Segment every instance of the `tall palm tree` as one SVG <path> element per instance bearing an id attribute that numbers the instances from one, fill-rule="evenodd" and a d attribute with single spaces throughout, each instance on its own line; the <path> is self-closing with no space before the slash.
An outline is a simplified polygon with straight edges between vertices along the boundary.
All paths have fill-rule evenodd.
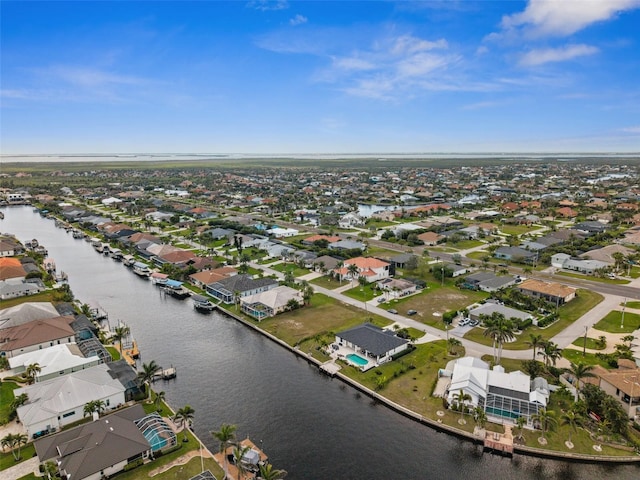
<path id="1" fill-rule="evenodd" d="M 12 450 L 12 454 L 16 462 L 20 460 L 21 456 L 20 455 L 21 446 L 27 443 L 28 439 L 27 435 L 20 433 L 13 434 L 11 432 L 1 439 L 0 442 L 3 448 L 7 447 Z"/>
<path id="2" fill-rule="evenodd" d="M 473 418 L 476 423 L 479 427 L 484 428 L 485 425 L 487 421 L 487 417 L 486 413 L 482 407 L 478 406 L 476 406 L 473 410 Z"/>
<path id="3" fill-rule="evenodd" d="M 268 463 L 263 465 L 263 464 L 259 465 L 259 473 L 258 478 L 262 480 L 283 480 L 287 473 L 285 470 L 278 469 L 274 469 L 271 464 Z"/>
<path id="4" fill-rule="evenodd" d="M 91 415 L 95 412 L 97 412 L 99 416 L 106 408 L 106 403 L 102 400 L 94 400 L 87 402 L 84 406 L 83 413 L 83 417 L 86 416 Z"/>
<path id="5" fill-rule="evenodd" d="M 526 417 L 518 417 L 516 420 L 516 427 L 518 430 L 518 434 L 517 438 L 521 440 L 523 440 L 523 431 L 525 424 L 526 426 L 527 421 Z"/>
<path id="6" fill-rule="evenodd" d="M 501 358 L 503 342 L 512 341 L 515 337 L 515 325 L 510 319 L 506 319 L 503 315 L 495 311 L 485 322 L 487 326 L 484 335 L 492 338 L 494 351 L 494 362 L 499 364 Z M 496 356 L 496 344 L 498 348 L 498 352 Z"/>
<path id="7" fill-rule="evenodd" d="M 58 465 L 56 461 L 50 460 L 46 462 L 45 461 L 43 468 L 43 470 L 46 475 L 48 479 L 49 480 L 53 480 L 51 479 L 55 478 L 58 473 Z"/>
<path id="8" fill-rule="evenodd" d="M 130 328 L 125 325 L 120 325 L 115 328 L 112 337 L 113 341 L 119 343 L 119 350 L 122 355 L 122 340 L 128 336 L 130 332 Z"/>
<path id="9" fill-rule="evenodd" d="M 228 474 L 227 465 L 227 457 L 226 453 L 227 447 L 230 444 L 235 440 L 235 432 L 238 426 L 230 424 L 222 424 L 219 431 L 211 432 L 214 437 L 220 442 L 220 452 L 222 453 L 224 464 L 224 478 L 226 479 Z"/>
<path id="10" fill-rule="evenodd" d="M 545 360 L 545 364 L 547 368 L 551 365 L 555 366 L 557 361 L 562 355 L 562 349 L 555 343 L 550 341 L 546 341 L 543 346 L 542 351 L 539 351 L 538 354 L 543 356 Z"/>
<path id="11" fill-rule="evenodd" d="M 583 362 L 579 362 L 575 364 L 571 361 L 571 365 L 568 371 L 576 379 L 577 385 L 577 391 L 580 392 L 581 391 L 581 387 L 580 383 L 583 378 L 592 378 L 596 376 L 592 371 L 594 368 L 594 366 L 585 364 Z"/>
<path id="12" fill-rule="evenodd" d="M 334 272 L 336 272 L 338 275 L 339 281 L 341 286 L 341 282 L 343 277 L 344 276 L 340 273 L 337 272 L 342 269 L 344 266 L 344 262 L 342 261 L 338 261 L 340 262 L 337 262 Z"/>
<path id="13" fill-rule="evenodd" d="M 155 375 L 161 368 L 153 359 L 148 363 L 143 363 L 142 370 L 138 373 L 138 377 L 143 385 L 145 385 L 146 392 L 147 398 L 149 398 L 151 389 L 150 388 L 150 384 L 153 379 Z"/>
<path id="14" fill-rule="evenodd" d="M 36 376 L 41 372 L 41 368 L 39 364 L 37 363 L 32 363 L 34 364 L 29 364 L 26 368 L 25 374 L 29 384 L 33 384 L 35 381 Z"/>
<path id="15" fill-rule="evenodd" d="M 542 438 L 544 440 L 546 440 L 545 435 L 546 431 L 556 425 L 557 421 L 555 417 L 555 412 L 552 410 L 548 410 L 542 407 L 537 414 L 532 415 L 532 419 L 536 420 L 540 423 Z"/>
<path id="16" fill-rule="evenodd" d="M 533 355 L 532 359 L 535 360 L 537 351 L 540 348 L 544 346 L 545 341 L 542 335 L 540 335 L 530 334 L 529 336 L 530 340 L 525 343 L 533 349 Z"/>
<path id="17" fill-rule="evenodd" d="M 14 411 L 18 409 L 22 405 L 26 404 L 29 399 L 28 394 L 24 393 L 23 393 L 13 398 L 15 399 L 11 402 L 10 409 Z"/>
<path id="18" fill-rule="evenodd" d="M 156 395 L 154 402 L 156 409 L 160 410 L 160 405 L 164 400 L 166 395 L 164 391 L 159 391 L 161 392 L 157 392 Z"/>
<path id="19" fill-rule="evenodd" d="M 470 401 L 472 399 L 471 395 L 465 392 L 461 389 L 460 389 L 458 393 L 453 393 L 453 398 L 456 402 L 459 408 L 460 408 L 461 416 L 460 420 L 463 421 L 463 417 L 465 412 L 465 403 L 466 401 Z"/>
<path id="20" fill-rule="evenodd" d="M 174 422 L 179 423 L 183 432 L 183 442 L 189 441 L 185 429 L 192 421 L 194 417 L 195 411 L 190 405 L 186 405 L 177 411 L 173 418 Z"/>
<path id="21" fill-rule="evenodd" d="M 358 272 L 359 272 L 358 267 L 357 265 L 353 264 L 349 264 L 347 268 L 348 273 L 350 274 L 352 285 L 353 285 L 355 280 L 356 280 Z"/>
<path id="22" fill-rule="evenodd" d="M 580 414 L 573 410 L 569 410 L 562 414 L 560 420 L 562 425 L 569 425 L 569 432 L 568 443 L 572 445 L 571 435 L 572 437 L 572 431 L 577 431 L 577 427 L 582 425 L 583 418 Z"/>
<path id="23" fill-rule="evenodd" d="M 237 480 L 242 480 L 245 476 L 247 471 L 247 467 L 245 465 L 242 460 L 245 455 L 251 450 L 251 446 L 243 446 L 239 444 L 234 447 L 233 451 L 233 455 L 235 460 L 235 464 L 238 471 L 238 476 Z"/>

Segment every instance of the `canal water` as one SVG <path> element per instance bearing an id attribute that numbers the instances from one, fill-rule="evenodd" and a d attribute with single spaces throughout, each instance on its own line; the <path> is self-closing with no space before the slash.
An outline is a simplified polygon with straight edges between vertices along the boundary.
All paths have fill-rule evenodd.
<path id="1" fill-rule="evenodd" d="M 264 448 L 274 466 L 289 471 L 288 479 L 466 479 L 562 479 L 613 478 L 627 480 L 640 478 L 640 469 L 637 465 L 608 466 L 555 461 L 517 455 L 512 459 L 483 453 L 480 447 L 436 431 L 412 421 L 376 403 L 341 382 L 318 373 L 317 369 L 255 332 L 227 317 L 216 313 L 207 315 L 196 312 L 190 302 L 162 296 L 156 286 L 134 274 L 120 263 L 96 253 L 89 243 L 76 239 L 27 207 L 4 208 L 5 219 L 0 221 L 0 232 L 14 234 L 23 242 L 36 238 L 46 247 L 60 270 L 68 274 L 71 288 L 80 301 L 105 308 L 113 325 L 120 320 L 128 324 L 140 347 L 143 362 L 154 360 L 164 367 L 175 366 L 178 372 L 176 380 L 156 382 L 154 389 L 165 391 L 167 400 L 176 409 L 189 403 L 196 411 L 194 429 L 208 448 L 215 452 L 218 446 L 210 433 L 224 423 L 237 424 L 240 439 L 248 436 Z"/>

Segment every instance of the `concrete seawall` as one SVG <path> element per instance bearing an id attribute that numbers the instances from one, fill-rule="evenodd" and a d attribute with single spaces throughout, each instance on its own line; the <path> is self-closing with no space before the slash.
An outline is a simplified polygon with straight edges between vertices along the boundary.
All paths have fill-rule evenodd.
<path id="1" fill-rule="evenodd" d="M 339 372 L 334 376 L 362 393 L 406 417 L 428 426 L 440 432 L 446 433 L 480 444 L 485 440 L 463 430 L 441 423 L 412 411 L 403 406 L 392 401 Z M 519 445 L 514 445 L 514 453 L 539 457 L 569 461 L 600 463 L 635 463 L 640 462 L 640 455 L 626 456 L 615 456 L 591 455 L 540 449 Z M 268 338 L 317 367 L 319 371 L 322 363 L 310 355 L 295 348 L 249 321 L 218 305 L 215 307 L 222 313 L 238 321 Z"/>

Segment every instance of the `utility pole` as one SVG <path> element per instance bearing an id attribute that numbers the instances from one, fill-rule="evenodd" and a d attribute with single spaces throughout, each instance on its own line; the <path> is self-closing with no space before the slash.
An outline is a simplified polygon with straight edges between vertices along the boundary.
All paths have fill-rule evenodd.
<path id="1" fill-rule="evenodd" d="M 621 323 L 620 328 L 623 329 L 624 323 L 624 316 L 626 305 L 627 299 L 625 296 L 624 300 L 621 317 Z"/>
<path id="2" fill-rule="evenodd" d="M 586 346 L 587 336 L 588 326 L 585 326 L 585 330 L 583 346 L 583 357 L 586 356 Z"/>

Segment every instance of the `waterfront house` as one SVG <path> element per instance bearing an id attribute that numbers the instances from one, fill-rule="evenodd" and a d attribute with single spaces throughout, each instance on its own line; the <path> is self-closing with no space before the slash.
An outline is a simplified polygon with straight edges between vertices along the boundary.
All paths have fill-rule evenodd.
<path id="1" fill-rule="evenodd" d="M 11 279 L 24 280 L 26 276 L 26 272 L 19 259 L 11 257 L 0 257 L 0 281 Z"/>
<path id="2" fill-rule="evenodd" d="M 456 406 L 460 393 L 469 395 L 471 399 L 464 402 L 465 408 L 470 409 L 481 407 L 489 417 L 497 418 L 500 423 L 506 421 L 513 422 L 520 417 L 526 418 L 529 425 L 533 423 L 532 417 L 537 414 L 540 408 L 546 408 L 550 394 L 547 382 L 541 378 L 537 378 L 532 381 L 529 376 L 519 371 L 506 373 L 503 367 L 496 365 L 491 371 L 487 363 L 477 358 L 468 356 L 457 360 L 454 365 L 452 371 L 443 372 L 451 377 L 446 397 L 450 406 Z"/>
<path id="3" fill-rule="evenodd" d="M 207 285 L 211 284 L 228 277 L 238 274 L 238 271 L 232 267 L 226 266 L 215 269 L 200 271 L 189 276 L 191 283 L 201 288 L 205 289 Z"/>
<path id="4" fill-rule="evenodd" d="M 63 478 L 78 480 L 98 480 L 109 477 L 123 470 L 127 464 L 149 458 L 152 449 L 150 443 L 135 422 L 145 417 L 144 411 L 139 404 L 102 417 L 93 421 L 56 434 L 38 439 L 34 444 L 38 458 L 41 463 L 51 460 L 56 462 Z"/>
<path id="5" fill-rule="evenodd" d="M 553 282 L 546 282 L 535 279 L 527 279 L 516 287 L 520 292 L 533 297 L 546 299 L 545 300 L 556 305 L 562 305 L 574 299 L 576 295 L 576 289 L 565 285 Z"/>
<path id="6" fill-rule="evenodd" d="M 263 292 L 278 287 L 278 282 L 271 278 L 264 278 L 254 279 L 250 276 L 246 274 L 240 274 L 220 280 L 212 284 L 207 285 L 206 289 L 209 294 L 227 304 L 234 304 L 239 298 Z"/>
<path id="7" fill-rule="evenodd" d="M 376 363 L 380 364 L 391 360 L 392 356 L 409 348 L 409 344 L 408 340 L 398 337 L 391 331 L 382 329 L 370 323 L 365 323 L 336 334 L 336 343 L 342 347 L 352 348 L 356 354 L 361 354 L 366 357 L 374 359 Z"/>
<path id="8" fill-rule="evenodd" d="M 76 319 L 70 314 L 69 316 L 62 316 L 46 319 L 41 319 L 35 320 L 19 325 L 0 330 L 0 352 L 9 358 L 19 354 L 25 353 L 41 349 L 58 344 L 71 343 L 75 340 L 75 332 L 70 324 Z"/>
<path id="9" fill-rule="evenodd" d="M 0 300 L 6 300 L 6 299 L 22 297 L 39 293 L 46 289 L 45 285 L 38 279 L 23 280 L 21 279 L 9 279 L 0 281 Z"/>
<path id="10" fill-rule="evenodd" d="M 518 320 L 523 320 L 534 319 L 531 314 L 509 307 L 500 304 L 487 302 L 487 303 L 478 306 L 469 310 L 469 318 L 472 320 L 482 320 L 485 316 L 489 317 L 494 313 L 498 313 L 502 315 L 507 319 L 511 319 L 514 318 Z"/>
<path id="11" fill-rule="evenodd" d="M 278 287 L 252 295 L 247 296 L 240 298 L 240 304 L 241 310 L 259 321 L 265 318 L 272 317 L 288 309 L 292 306 L 292 302 L 296 302 L 300 306 L 304 305 L 304 300 L 300 291 L 287 286 L 278 286 Z"/>
<path id="12" fill-rule="evenodd" d="M 25 302 L 15 306 L 0 310 L 0 329 L 12 327 L 40 319 L 52 318 L 58 316 L 59 314 L 55 307 L 50 302 Z"/>
<path id="13" fill-rule="evenodd" d="M 629 361 L 629 368 L 624 368 L 622 362 L 619 369 L 610 371 L 605 370 L 605 372 L 595 371 L 600 380 L 600 388 L 613 397 L 621 404 L 630 418 L 636 418 L 640 413 L 640 369 L 636 367 L 634 363 Z"/>
<path id="14" fill-rule="evenodd" d="M 53 346 L 14 356 L 9 359 L 9 364 L 12 375 L 20 375 L 24 373 L 29 365 L 36 364 L 40 365 L 40 371 L 35 374 L 34 379 L 37 382 L 45 381 L 53 378 L 57 378 L 74 372 L 93 367 L 103 362 L 98 356 L 84 357 L 78 347 L 75 343 L 68 343 Z"/>
<path id="15" fill-rule="evenodd" d="M 113 409 L 125 403 L 125 387 L 110 375 L 108 365 L 101 364 L 90 368 L 28 386 L 19 388 L 14 391 L 15 395 L 27 394 L 28 402 L 17 409 L 18 417 L 25 427 L 30 438 L 43 432 L 51 432 L 84 418 L 84 405 L 90 401 L 103 400 L 107 409 Z"/>

